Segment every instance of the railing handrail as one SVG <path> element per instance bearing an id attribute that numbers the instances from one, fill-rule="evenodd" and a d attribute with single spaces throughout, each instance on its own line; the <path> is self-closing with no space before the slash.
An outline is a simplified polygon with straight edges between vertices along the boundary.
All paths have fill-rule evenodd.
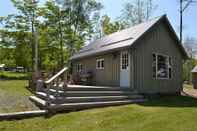
<path id="1" fill-rule="evenodd" d="M 66 67 L 61 70 L 55 75 L 48 80 L 44 82 L 46 83 L 44 84 L 49 84 L 50 83 L 62 74 L 67 70 L 69 69 Z"/>

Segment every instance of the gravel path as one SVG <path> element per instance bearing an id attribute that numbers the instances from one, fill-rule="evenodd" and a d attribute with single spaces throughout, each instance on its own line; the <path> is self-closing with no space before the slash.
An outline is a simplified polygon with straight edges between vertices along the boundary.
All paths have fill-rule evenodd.
<path id="1" fill-rule="evenodd" d="M 20 96 L 12 95 L 8 94 L 2 90 L 0 90 L 0 113 L 8 113 L 12 112 L 25 111 L 37 110 L 38 108 L 29 100 L 28 96 Z"/>
<path id="2" fill-rule="evenodd" d="M 184 88 L 183 91 L 183 95 L 191 96 L 192 97 L 197 98 L 197 89 L 189 88 Z"/>

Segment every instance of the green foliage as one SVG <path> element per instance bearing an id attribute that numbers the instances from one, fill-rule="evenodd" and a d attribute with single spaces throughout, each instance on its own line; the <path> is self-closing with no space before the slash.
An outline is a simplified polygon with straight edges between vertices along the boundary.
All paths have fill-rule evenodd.
<path id="1" fill-rule="evenodd" d="M 0 47 L 0 64 L 5 64 L 6 66 L 13 67 L 17 64 L 15 64 L 14 56 L 13 53 L 14 55 L 14 49 L 12 48 Z"/>
<path id="2" fill-rule="evenodd" d="M 191 81 L 192 76 L 191 72 L 193 68 L 197 65 L 197 60 L 195 59 L 190 59 L 186 61 L 183 65 L 183 80 L 186 81 L 192 82 Z"/>
<path id="3" fill-rule="evenodd" d="M 110 17 L 106 15 L 102 17 L 104 18 L 103 19 L 102 26 L 104 35 L 108 35 L 121 30 L 124 29 L 124 25 L 117 21 L 113 22 L 110 21 Z"/>
<path id="4" fill-rule="evenodd" d="M 26 73 L 18 73 L 14 72 L 0 71 L 0 79 L 16 80 L 23 80 L 28 79 L 28 74 Z"/>
<path id="5" fill-rule="evenodd" d="M 47 0 L 44 5 L 45 6 L 40 7 L 39 1 L 21 0 L 12 0 L 13 5 L 17 9 L 17 13 L 9 15 L 6 17 L 1 17 L 0 20 L 1 24 L 3 24 L 4 30 L 2 30 L 0 35 L 3 39 L 3 43 L 4 44 L 0 43 L 1 46 L 12 47 L 13 51 L 11 54 L 14 65 L 18 65 L 23 66 L 29 69 L 33 67 L 35 47 L 35 43 L 39 43 L 39 58 L 40 68 L 49 70 L 56 68 L 61 68 L 68 63 L 68 58 L 81 48 L 88 39 L 92 36 L 94 24 L 92 21 L 98 13 L 102 7 L 101 3 L 100 3 L 95 0 L 72 0 L 68 1 L 60 0 Z M 4 55 L 2 55 L 7 53 L 2 53 L 0 58 L 4 59 Z M 6 60 L 1 60 L 2 62 L 7 64 Z"/>

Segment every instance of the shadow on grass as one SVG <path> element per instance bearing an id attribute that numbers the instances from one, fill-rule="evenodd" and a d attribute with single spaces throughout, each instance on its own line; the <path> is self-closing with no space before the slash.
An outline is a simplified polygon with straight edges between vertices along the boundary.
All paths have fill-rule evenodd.
<path id="1" fill-rule="evenodd" d="M 149 98 L 148 97 L 148 101 L 140 104 L 140 105 L 144 106 L 159 107 L 197 107 L 197 98 L 191 96 L 185 93 L 182 94 L 184 95 L 176 96 L 160 96 Z"/>

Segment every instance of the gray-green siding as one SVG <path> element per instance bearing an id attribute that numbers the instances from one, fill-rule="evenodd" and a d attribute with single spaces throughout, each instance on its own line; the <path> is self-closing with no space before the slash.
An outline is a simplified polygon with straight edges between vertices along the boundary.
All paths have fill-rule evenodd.
<path id="1" fill-rule="evenodd" d="M 74 75 L 77 74 L 76 70 L 76 66 L 79 62 L 80 63 L 84 66 L 84 71 L 86 72 L 91 71 L 93 74 L 93 83 L 94 85 L 105 86 L 119 86 L 119 82 L 120 64 L 120 56 L 119 52 L 114 52 L 114 53 L 103 55 L 92 57 L 90 57 L 78 60 L 77 61 L 73 61 L 73 73 Z M 102 58 L 104 58 L 104 69 L 96 69 L 96 60 Z"/>
<path id="2" fill-rule="evenodd" d="M 162 23 L 162 24 L 155 26 L 152 31 L 151 31 L 142 39 L 141 40 L 136 47 L 136 48 L 131 50 L 131 61 L 133 61 L 134 65 L 134 72 L 130 72 L 132 73 L 130 74 L 134 76 L 132 81 L 135 83 L 131 83 L 137 90 L 143 93 L 179 93 L 182 87 L 182 56 L 180 51 L 175 40 L 173 38 L 165 24 Z M 170 56 L 172 59 L 172 79 L 163 79 L 157 80 L 153 78 L 152 61 L 152 54 L 154 53 L 158 53 Z"/>
<path id="3" fill-rule="evenodd" d="M 131 81 L 130 86 L 135 89 L 142 93 L 179 93 L 182 87 L 182 60 L 183 58 L 180 50 L 176 42 L 177 42 L 173 37 L 165 23 L 161 23 L 157 25 L 140 40 L 136 44 L 135 48 L 127 48 L 130 52 L 130 81 Z M 94 76 L 93 80 L 94 85 L 107 86 L 120 86 L 120 51 L 103 55 L 89 57 L 78 60 L 73 61 L 73 74 L 76 74 L 76 64 L 79 63 L 83 64 L 85 67 L 85 71 L 92 71 Z M 172 79 L 166 80 L 157 80 L 153 78 L 152 69 L 152 53 L 158 53 L 170 56 L 172 59 Z M 104 70 L 96 70 L 96 59 L 100 58 L 105 58 L 105 66 Z"/>

